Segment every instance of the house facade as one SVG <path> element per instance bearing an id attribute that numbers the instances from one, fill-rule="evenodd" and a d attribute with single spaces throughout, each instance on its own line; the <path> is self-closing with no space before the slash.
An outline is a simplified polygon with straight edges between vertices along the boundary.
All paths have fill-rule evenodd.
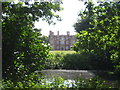
<path id="1" fill-rule="evenodd" d="M 54 32 L 50 31 L 49 34 L 49 39 L 50 45 L 51 45 L 53 49 L 51 50 L 70 50 L 71 48 L 72 46 L 73 48 L 73 45 L 76 41 L 76 39 L 74 35 L 70 35 L 70 33 L 68 30 L 66 35 L 59 35 L 59 31 L 57 31 L 57 35 L 54 35 Z"/>

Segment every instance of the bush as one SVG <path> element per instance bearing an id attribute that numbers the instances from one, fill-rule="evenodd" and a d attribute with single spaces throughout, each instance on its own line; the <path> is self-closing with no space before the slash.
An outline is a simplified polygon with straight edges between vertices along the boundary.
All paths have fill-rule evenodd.
<path id="1" fill-rule="evenodd" d="M 94 54 L 90 53 L 85 53 L 81 52 L 83 53 L 74 53 L 70 54 L 66 53 L 68 54 L 62 53 L 58 53 L 50 54 L 50 56 L 46 61 L 45 65 L 45 69 L 73 69 L 78 70 L 76 69 L 83 70 L 112 70 L 113 68 L 114 67 L 110 65 L 112 64 L 105 61 L 101 59 L 103 58 L 99 59 L 99 57 Z"/>
<path id="2" fill-rule="evenodd" d="M 95 77 L 94 77 L 90 79 L 84 80 L 86 79 L 81 78 L 76 81 L 77 83 L 77 88 L 114 88 L 112 86 L 108 85 L 106 81 L 97 76 Z"/>
<path id="3" fill-rule="evenodd" d="M 64 56 L 64 61 L 63 59 L 64 65 L 64 67 L 62 68 L 69 69 L 90 69 L 90 63 L 87 56 L 86 58 L 84 55 L 80 54 L 68 54 Z"/>
<path id="4" fill-rule="evenodd" d="M 35 83 L 31 81 L 25 82 L 29 84 L 29 86 L 27 87 L 23 87 L 23 84 L 21 82 L 17 82 L 18 86 L 19 87 L 17 87 L 10 81 L 3 82 L 3 86 L 2 89 L 9 88 L 16 88 L 16 89 L 19 88 L 23 88 L 21 89 L 26 88 L 30 88 L 28 89 L 35 88 L 113 88 L 114 84 L 112 83 L 113 86 L 112 86 L 108 84 L 107 83 L 107 82 L 98 77 L 96 77 L 89 79 L 84 79 L 81 77 L 77 80 L 66 80 L 60 77 L 54 77 L 54 78 L 50 80 L 51 79 L 41 79 L 39 83 L 35 84 Z"/>
<path id="5" fill-rule="evenodd" d="M 63 63 L 64 55 L 66 54 L 62 53 L 57 53 L 53 54 L 50 54 L 48 59 L 46 60 L 45 65 L 45 69 L 62 69 L 63 67 Z"/>
<path id="6" fill-rule="evenodd" d="M 80 12 L 79 16 L 81 16 L 74 25 L 75 29 L 77 33 L 76 35 L 77 41 L 74 45 L 74 50 L 78 52 L 79 51 L 91 52 L 95 54 L 99 57 L 99 60 L 100 64 L 97 64 L 103 69 L 113 69 L 113 65 L 114 67 L 114 73 L 115 73 L 120 76 L 120 34 L 119 36 L 120 30 L 120 19 L 116 19 L 115 20 L 116 16 L 119 18 L 120 16 L 120 14 L 116 14 L 120 11 L 120 1 L 116 2 L 100 2 L 96 5 L 92 2 L 84 3 L 86 4 L 86 8 L 84 11 Z M 101 9 L 102 7 L 102 11 Z M 101 67 L 102 66 L 104 67 Z"/>
<path id="7" fill-rule="evenodd" d="M 48 45 L 46 39 L 41 33 L 41 29 L 36 29 L 34 26 L 35 21 L 39 21 L 39 18 L 43 19 L 50 24 L 51 23 L 53 22 L 54 18 L 60 19 L 58 14 L 57 16 L 53 11 L 57 11 L 61 10 L 60 3 L 58 4 L 53 4 L 49 2 L 36 2 L 32 3 L 26 2 L 21 2 L 15 3 L 14 1 L 12 2 L 2 2 L 2 30 L 3 28 L 2 37 L 2 44 L 3 48 L 2 57 L 3 61 L 2 62 L 2 72 L 3 70 L 2 76 L 4 80 L 9 81 L 9 80 L 13 82 L 15 84 L 20 81 L 21 82 L 22 82 L 25 87 L 26 85 L 25 81 L 26 82 L 30 81 L 28 80 L 34 81 L 38 80 L 38 79 L 34 73 L 34 72 L 39 70 L 39 71 L 43 69 L 44 62 L 46 59 L 51 48 Z"/>

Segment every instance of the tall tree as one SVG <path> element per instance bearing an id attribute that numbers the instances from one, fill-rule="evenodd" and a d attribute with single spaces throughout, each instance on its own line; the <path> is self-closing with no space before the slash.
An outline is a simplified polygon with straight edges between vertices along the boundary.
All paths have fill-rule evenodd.
<path id="1" fill-rule="evenodd" d="M 96 6 L 91 2 L 87 2 L 89 3 L 86 3 L 86 8 L 84 12 L 79 15 L 82 16 L 82 19 L 79 19 L 74 26 L 77 32 L 78 32 L 77 37 L 79 41 L 76 43 L 75 48 L 75 49 L 79 51 L 81 49 L 86 52 L 90 52 L 93 53 L 98 56 L 98 59 L 102 60 L 100 61 L 104 60 L 104 62 L 110 63 L 112 62 L 113 64 L 111 66 L 114 64 L 115 72 L 119 73 L 120 71 L 120 2 L 101 2 Z"/>
<path id="2" fill-rule="evenodd" d="M 48 55 L 50 48 L 44 41 L 42 36 L 40 32 L 40 30 L 34 28 L 34 23 L 35 21 L 39 21 L 39 18 L 41 18 L 45 20 L 49 23 L 53 22 L 53 20 L 51 19 L 55 18 L 59 19 L 60 18 L 59 16 L 54 14 L 54 12 L 59 11 L 61 10 L 60 3 L 41 2 L 35 2 L 32 4 L 27 3 L 29 2 L 23 3 L 20 2 L 16 4 L 13 2 L 3 2 L 2 5 L 2 30 L 3 36 L 2 40 L 3 48 L 3 54 L 2 68 L 3 73 L 2 75 L 4 80 L 11 80 L 14 82 L 20 81 L 24 83 L 25 84 L 24 82 L 28 80 L 33 80 L 36 78 L 30 76 L 33 75 L 36 70 L 41 70 L 43 66 L 45 60 Z M 26 86 L 28 85 L 23 85 Z"/>

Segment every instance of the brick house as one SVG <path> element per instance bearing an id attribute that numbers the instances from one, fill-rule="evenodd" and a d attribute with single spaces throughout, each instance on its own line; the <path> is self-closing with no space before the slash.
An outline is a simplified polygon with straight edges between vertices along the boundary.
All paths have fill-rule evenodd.
<path id="1" fill-rule="evenodd" d="M 49 34 L 49 39 L 50 45 L 51 45 L 53 49 L 51 50 L 70 50 L 70 49 L 76 41 L 76 39 L 74 35 L 70 35 L 70 33 L 71 32 L 67 31 L 67 35 L 59 35 L 59 31 L 57 31 L 57 35 L 54 35 L 54 32 L 50 31 Z"/>

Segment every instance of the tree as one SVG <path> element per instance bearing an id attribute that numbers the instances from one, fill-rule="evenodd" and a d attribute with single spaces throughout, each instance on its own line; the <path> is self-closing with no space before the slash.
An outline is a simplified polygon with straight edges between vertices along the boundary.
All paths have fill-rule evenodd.
<path id="1" fill-rule="evenodd" d="M 61 10 L 60 5 L 59 3 L 41 2 L 35 2 L 32 4 L 27 3 L 29 2 L 23 3 L 20 2 L 16 4 L 13 2 L 2 2 L 2 24 L 3 36 L 2 40 L 3 52 L 2 56 L 3 58 L 2 65 L 3 73 L 2 75 L 4 80 L 10 80 L 14 82 L 15 83 L 19 81 L 23 82 L 24 86 L 28 87 L 27 86 L 25 81 L 29 81 L 30 80 L 35 81 L 36 78 L 36 80 L 38 79 L 34 76 L 33 78 L 32 76 L 36 70 L 41 70 L 43 67 L 45 60 L 48 55 L 50 48 L 44 41 L 41 32 L 40 34 L 40 30 L 34 28 L 34 22 L 39 20 L 39 18 L 43 18 L 45 20 L 49 23 L 50 23 L 54 22 L 52 20 L 55 16 L 58 20 L 60 18 L 59 16 L 54 14 L 54 12 L 59 11 Z"/>
<path id="2" fill-rule="evenodd" d="M 101 2 L 96 6 L 91 2 L 87 2 L 89 3 L 86 3 L 86 8 L 84 12 L 79 15 L 82 16 L 82 19 L 77 21 L 74 26 L 76 30 L 78 33 L 77 35 L 78 41 L 75 45 L 75 49 L 80 51 L 81 50 L 86 51 L 84 52 L 94 53 L 100 60 L 101 61 L 107 62 L 105 63 L 111 66 L 108 68 L 109 70 L 112 65 L 114 65 L 115 71 L 115 72 L 119 73 L 120 71 L 120 2 Z M 86 23 L 86 24 L 83 28 L 84 23 Z M 106 68 L 106 65 L 105 66 Z"/>

